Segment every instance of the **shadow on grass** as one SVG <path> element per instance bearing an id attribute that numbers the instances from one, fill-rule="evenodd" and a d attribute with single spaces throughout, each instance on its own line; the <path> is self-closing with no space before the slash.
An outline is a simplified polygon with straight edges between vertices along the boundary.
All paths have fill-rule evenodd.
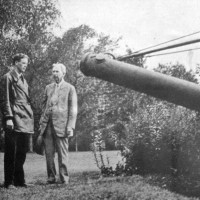
<path id="1" fill-rule="evenodd" d="M 175 178 L 175 177 L 168 175 L 161 175 L 156 174 L 152 175 L 145 175 L 144 177 L 147 183 L 151 184 L 152 185 L 157 186 L 163 189 L 167 189 L 173 192 L 175 192 L 188 197 L 200 197 L 200 177 L 194 177 L 180 176 Z"/>
<path id="2" fill-rule="evenodd" d="M 71 173 L 70 176 L 70 185 L 72 186 L 79 185 L 83 185 L 87 184 L 91 182 L 94 182 L 101 178 L 101 176 L 100 172 L 96 171 L 88 171 L 90 172 L 84 171 L 86 172 L 81 172 Z M 35 185 L 41 186 L 45 186 L 49 185 L 54 186 L 52 185 L 59 186 L 57 185 L 61 186 L 62 185 L 58 183 L 52 184 L 47 184 L 45 176 L 35 176 L 34 179 L 32 179 L 31 183 Z"/>
<path id="3" fill-rule="evenodd" d="M 50 200 L 59 199 L 57 200 L 70 199 L 85 200 L 92 199 L 121 199 L 125 200 L 132 199 L 140 199 L 169 200 L 179 200 L 177 199 L 186 200 L 193 200 L 193 198 L 187 198 L 160 188 L 161 187 L 154 187 L 147 183 L 148 181 L 159 186 L 160 177 L 154 178 L 156 177 L 143 177 L 138 175 L 134 175 L 129 177 L 102 177 L 100 172 L 94 171 L 95 172 L 90 171 L 88 172 L 72 173 L 70 176 L 70 184 L 66 186 L 61 184 L 46 184 L 46 180 L 44 176 L 36 176 L 32 182 L 34 185 L 33 187 L 25 188 L 17 188 L 16 190 L 12 190 L 0 189 L 1 198 L 5 200 L 8 199 L 19 199 L 23 200 L 28 199 L 46 199 Z"/>

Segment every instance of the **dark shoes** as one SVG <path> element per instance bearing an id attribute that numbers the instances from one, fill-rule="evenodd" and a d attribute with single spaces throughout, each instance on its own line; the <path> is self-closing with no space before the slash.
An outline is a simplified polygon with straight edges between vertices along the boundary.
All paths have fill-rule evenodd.
<path id="1" fill-rule="evenodd" d="M 11 184 L 8 185 L 4 184 L 4 188 L 9 189 L 17 189 L 17 187 L 21 187 L 26 188 L 31 187 L 34 185 L 32 184 L 27 184 L 23 183 L 25 184 L 19 184 L 15 185 Z"/>
<path id="2" fill-rule="evenodd" d="M 69 181 L 59 181 L 53 180 L 49 180 L 48 179 L 47 184 L 57 184 L 68 185 L 69 183 Z"/>
<path id="3" fill-rule="evenodd" d="M 4 188 L 9 189 L 17 189 L 16 186 L 15 186 L 12 184 L 8 185 L 4 185 Z"/>
<path id="4" fill-rule="evenodd" d="M 48 177 L 47 182 L 47 184 L 55 184 L 56 182 L 56 178 L 54 177 Z"/>
<path id="5" fill-rule="evenodd" d="M 47 184 L 55 184 L 57 182 L 54 180 L 47 180 Z"/>
<path id="6" fill-rule="evenodd" d="M 59 181 L 58 183 L 57 181 L 57 184 L 66 185 L 70 184 L 68 183 L 70 182 L 63 182 Z"/>

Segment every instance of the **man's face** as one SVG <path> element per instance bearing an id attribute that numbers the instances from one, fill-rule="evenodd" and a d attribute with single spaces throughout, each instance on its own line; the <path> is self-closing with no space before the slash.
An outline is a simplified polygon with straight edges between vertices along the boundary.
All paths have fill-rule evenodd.
<path id="1" fill-rule="evenodd" d="M 53 77 L 56 83 L 59 83 L 62 79 L 64 76 L 64 75 L 60 67 L 59 66 L 55 66 L 54 68 L 53 66 L 52 74 L 53 72 Z"/>
<path id="2" fill-rule="evenodd" d="M 20 73 L 24 73 L 25 72 L 28 65 L 28 58 L 23 58 L 19 61 L 16 61 L 15 64 L 16 68 L 19 74 Z"/>

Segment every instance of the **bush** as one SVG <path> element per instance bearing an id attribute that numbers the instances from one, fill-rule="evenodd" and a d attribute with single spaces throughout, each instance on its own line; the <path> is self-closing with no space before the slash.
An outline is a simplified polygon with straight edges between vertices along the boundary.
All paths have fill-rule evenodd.
<path id="1" fill-rule="evenodd" d="M 160 102 L 154 100 L 152 104 L 144 109 L 137 110 L 134 119 L 127 125 L 127 137 L 125 145 L 129 150 L 129 151 L 123 154 L 126 160 L 126 168 L 132 171 L 132 173 L 144 175 L 145 174 L 169 174 L 173 179 L 173 190 L 178 191 L 185 190 L 188 185 L 200 189 L 198 185 L 195 185 L 200 177 L 200 144 L 199 119 L 199 115 L 195 112 L 182 107 Z M 189 184 L 186 180 L 184 183 L 183 179 L 190 180 Z"/>

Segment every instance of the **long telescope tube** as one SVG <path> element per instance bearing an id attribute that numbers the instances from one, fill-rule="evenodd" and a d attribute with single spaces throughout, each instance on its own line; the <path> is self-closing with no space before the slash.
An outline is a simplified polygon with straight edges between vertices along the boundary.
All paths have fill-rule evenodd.
<path id="1" fill-rule="evenodd" d="M 195 43 L 196 43 L 200 42 L 200 39 L 195 39 L 197 40 L 193 40 L 185 42 L 184 42 L 177 44 L 171 45 L 169 46 L 156 49 L 143 52 L 139 53 L 132 54 L 125 56 L 118 57 L 117 60 L 121 61 L 129 58 L 143 56 L 147 54 L 148 54 L 164 50 L 175 48 L 188 45 Z"/>
<path id="2" fill-rule="evenodd" d="M 80 68 L 83 73 L 88 76 L 96 77 L 109 82 L 135 90 L 139 92 L 144 93 L 157 98 L 179 105 L 186 107 L 193 110 L 200 111 L 200 86 L 194 83 L 166 75 L 161 73 L 155 72 L 142 68 L 115 60 L 109 58 L 101 54 L 97 55 L 93 54 L 86 54 L 82 59 L 80 64 Z"/>

